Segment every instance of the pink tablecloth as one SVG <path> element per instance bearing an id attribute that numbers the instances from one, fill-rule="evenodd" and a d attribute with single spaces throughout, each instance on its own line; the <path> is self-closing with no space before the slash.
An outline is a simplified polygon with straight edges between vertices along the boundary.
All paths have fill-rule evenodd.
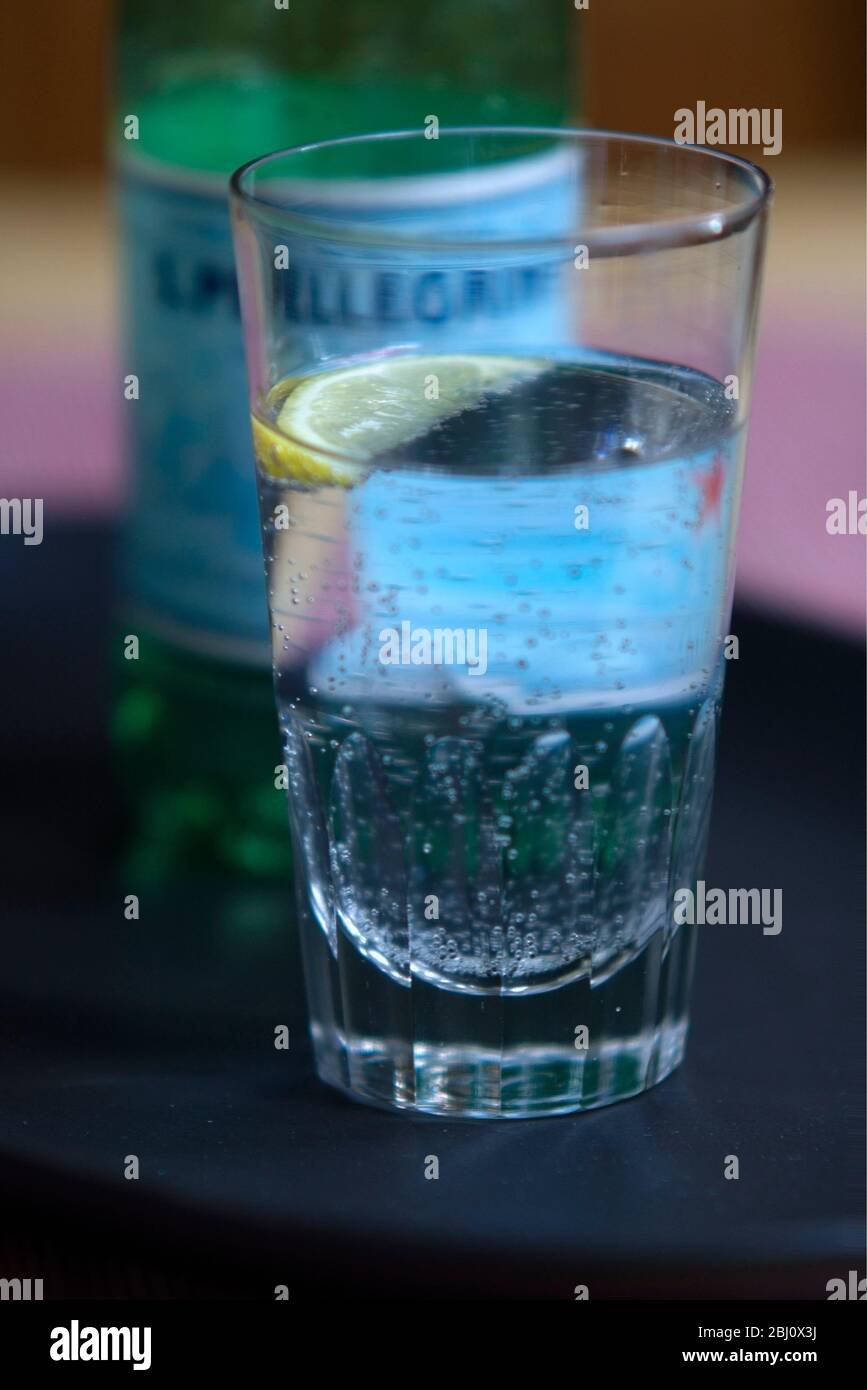
<path id="1" fill-rule="evenodd" d="M 865 538 L 830 535 L 826 529 L 828 499 L 846 498 L 851 489 L 865 496 L 865 334 L 858 316 L 839 322 L 807 320 L 770 305 L 764 317 L 757 360 L 738 553 L 738 592 L 788 613 L 863 633 L 865 608 Z"/>

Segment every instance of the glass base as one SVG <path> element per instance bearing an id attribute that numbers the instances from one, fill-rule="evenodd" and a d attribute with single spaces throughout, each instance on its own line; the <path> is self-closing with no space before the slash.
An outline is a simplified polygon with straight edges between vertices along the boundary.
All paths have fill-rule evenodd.
<path id="1" fill-rule="evenodd" d="M 410 1056 L 384 1039 L 355 1039 L 351 1049 L 339 1034 L 313 1030 L 319 1078 L 357 1100 L 377 1107 L 463 1118 L 521 1119 L 571 1113 L 597 1108 L 633 1097 L 666 1078 L 680 1064 L 685 1052 L 687 1024 L 667 1023 L 644 1035 L 614 1040 L 591 1053 L 527 1046 L 511 1051 L 487 1052 L 478 1048 L 415 1046 Z"/>

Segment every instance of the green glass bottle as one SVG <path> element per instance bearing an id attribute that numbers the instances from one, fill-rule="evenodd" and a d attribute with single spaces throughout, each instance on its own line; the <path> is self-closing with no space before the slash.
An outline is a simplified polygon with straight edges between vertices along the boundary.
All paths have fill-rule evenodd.
<path id="1" fill-rule="evenodd" d="M 265 598 L 238 303 L 226 200 L 226 179 L 234 167 L 258 154 L 307 141 L 380 129 L 418 127 L 433 113 L 442 125 L 567 123 L 579 21 L 567 0 L 443 0 L 419 8 L 397 0 L 301 0 L 286 7 L 260 0 L 125 0 L 121 3 L 114 133 L 123 255 L 123 373 L 137 383 L 125 405 L 130 478 L 128 515 L 122 538 L 122 599 L 114 728 L 133 825 L 129 857 L 138 874 L 160 877 L 186 871 L 267 877 L 286 875 L 290 864 L 285 802 L 274 781 L 281 760 L 271 684 Z"/>

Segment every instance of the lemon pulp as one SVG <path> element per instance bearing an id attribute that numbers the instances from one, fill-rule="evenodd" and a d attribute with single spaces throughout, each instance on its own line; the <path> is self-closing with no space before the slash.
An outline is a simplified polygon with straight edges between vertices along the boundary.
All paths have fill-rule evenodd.
<path id="1" fill-rule="evenodd" d="M 285 378 L 267 394 L 262 413 L 252 416 L 253 447 L 260 469 L 272 478 L 315 484 L 351 487 L 367 474 L 367 466 L 379 453 L 410 443 L 439 422 L 478 403 L 483 396 L 507 391 L 517 383 L 531 378 L 544 369 L 540 360 L 506 356 L 443 355 L 439 356 L 393 356 L 300 378 Z"/>

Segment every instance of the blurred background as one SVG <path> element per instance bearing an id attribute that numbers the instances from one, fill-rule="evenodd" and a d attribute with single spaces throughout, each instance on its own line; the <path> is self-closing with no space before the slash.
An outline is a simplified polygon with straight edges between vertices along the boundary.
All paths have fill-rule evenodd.
<path id="1" fill-rule="evenodd" d="M 852 958 L 861 909 L 864 537 L 827 534 L 827 500 L 865 491 L 864 7 L 860 0 L 593 0 L 585 12 L 565 0 L 443 0 L 420 8 L 399 0 L 297 0 L 276 17 L 272 0 L 48 0 L 0 7 L 0 166 L 4 194 L 0 211 L 0 496 L 45 498 L 45 546 L 0 543 L 5 663 L 0 730 L 7 808 L 0 821 L 7 940 L 0 1014 L 15 1042 L 16 1078 L 3 1086 L 0 1166 L 20 1212 L 0 1246 L 0 1274 L 51 1275 L 54 1290 L 118 1297 L 256 1296 L 255 1244 L 269 1255 L 268 1279 L 285 1278 L 290 1256 L 323 1281 L 372 1277 L 368 1252 L 384 1237 L 380 1281 L 474 1279 L 466 1232 L 474 1230 L 482 1281 L 491 1279 L 512 1222 L 513 1288 L 571 1288 L 574 1242 L 595 1240 L 602 1296 L 808 1297 L 858 1257 L 863 1189 L 845 1188 L 861 1159 L 833 1164 L 863 1114 L 863 1084 L 845 1028 L 858 1032 L 864 974 Z M 450 1127 L 461 1187 L 448 1206 L 460 1257 L 433 1258 L 444 1217 L 392 1176 L 428 1139 L 333 1098 L 310 1080 L 294 937 L 286 929 L 291 871 L 283 799 L 272 790 L 277 744 L 268 658 L 202 638 L 223 609 L 224 589 L 204 592 L 183 625 L 141 624 L 129 596 L 190 578 L 118 544 L 118 521 L 131 487 L 128 453 L 183 452 L 163 420 L 177 414 L 183 449 L 223 470 L 214 496 L 245 517 L 239 552 L 257 620 L 265 613 L 243 385 L 223 386 L 190 410 L 199 434 L 183 436 L 189 364 L 206 383 L 243 371 L 221 190 L 226 171 L 251 155 L 308 138 L 424 120 L 583 124 L 671 137 L 677 109 L 706 106 L 782 109 L 782 154 L 742 149 L 775 179 L 739 544 L 735 628 L 749 657 L 729 671 L 709 882 L 784 884 L 789 915 L 778 950 L 756 952 L 715 936 L 699 953 L 695 1037 L 684 1073 L 637 1106 L 615 1107 L 600 1124 L 582 1115 L 581 1182 L 575 1186 L 569 1120 L 522 1138 Z M 185 290 L 205 307 L 204 329 L 168 328 L 136 258 L 145 249 L 167 302 L 182 294 L 165 251 L 209 242 L 216 252 Z M 146 356 L 165 398 L 135 411 L 157 433 L 124 439 L 124 379 Z M 711 1196 L 709 1166 L 740 1139 L 764 1160 L 764 1179 Z M 117 1154 L 149 1153 L 137 1215 L 120 1189 Z M 297 1021 L 289 1064 L 261 1041 L 284 1016 Z M 401 1222 L 427 1220 L 400 1268 L 390 1263 Z M 219 1271 L 215 1215 L 231 1215 L 235 1253 Z M 119 921 L 123 893 L 142 893 L 147 931 Z M 136 150 L 119 142 L 124 113 L 147 115 Z M 227 409 L 240 440 L 235 458 L 217 456 Z M 156 204 L 154 165 L 174 170 L 174 196 Z M 149 545 L 181 536 L 155 508 Z M 123 661 L 123 635 L 145 632 L 141 661 Z M 550 1197 L 523 1184 L 541 1166 L 552 1176 Z M 528 1212 L 537 1241 L 532 1275 L 526 1262 Z M 353 1257 L 345 1234 L 364 1229 L 366 1245 Z M 125 162 L 123 200 L 113 167 L 118 147 Z M 176 885 L 162 900 L 148 890 L 175 875 Z M 803 999 L 809 998 L 812 1032 L 805 1046 Z"/>
<path id="2" fill-rule="evenodd" d="M 577 13 L 566 0 L 564 30 L 576 31 L 569 102 L 591 125 L 671 136 L 674 110 L 697 104 L 783 108 L 783 153 L 764 161 L 777 186 L 770 242 L 737 576 L 741 594 L 765 605 L 859 632 L 863 615 L 862 549 L 855 538 L 830 538 L 825 531 L 825 501 L 863 487 L 864 351 L 864 7 L 856 0 L 820 6 L 808 0 L 730 0 L 722 10 L 711 0 L 609 0 Z M 6 430 L 2 486 L 51 497 L 52 515 L 108 515 L 117 508 L 122 484 L 119 425 L 116 244 L 107 174 L 115 6 L 111 0 L 49 0 L 41 6 L 5 4 L 0 17 L 1 51 L 13 56 L 0 96 L 0 168 L 4 179 L 0 401 Z M 366 7 L 375 30 L 377 5 Z M 739 152 L 763 162 L 754 149 Z"/>

